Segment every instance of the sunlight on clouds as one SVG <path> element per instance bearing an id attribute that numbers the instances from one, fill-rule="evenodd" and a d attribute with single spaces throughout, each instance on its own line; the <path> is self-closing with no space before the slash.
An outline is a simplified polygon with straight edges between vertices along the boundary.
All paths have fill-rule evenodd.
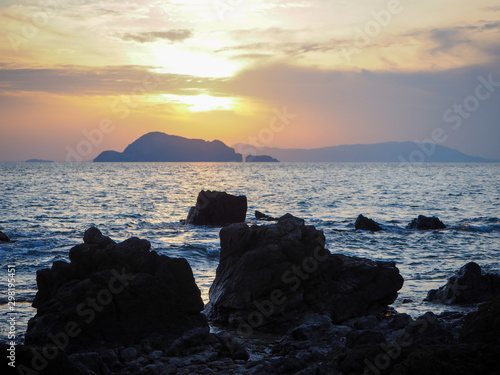
<path id="1" fill-rule="evenodd" d="M 234 98 L 224 97 L 216 97 L 204 94 L 191 96 L 174 95 L 168 94 L 159 95 L 158 101 L 164 101 L 177 104 L 184 108 L 186 110 L 192 112 L 202 112 L 218 110 L 223 110 L 227 111 L 235 109 L 238 103 Z"/>
<path id="2" fill-rule="evenodd" d="M 164 47 L 162 52 L 153 52 L 153 65 L 158 66 L 157 73 L 181 74 L 213 78 L 229 77 L 235 74 L 239 67 L 236 63 L 204 53 L 189 52 L 174 48 Z"/>

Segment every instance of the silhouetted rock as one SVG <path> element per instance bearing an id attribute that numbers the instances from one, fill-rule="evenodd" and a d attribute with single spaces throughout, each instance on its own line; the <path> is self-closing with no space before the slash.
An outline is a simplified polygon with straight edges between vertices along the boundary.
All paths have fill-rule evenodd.
<path id="1" fill-rule="evenodd" d="M 6 234 L 1 231 L 0 232 L 0 242 L 10 242 L 10 238 Z"/>
<path id="2" fill-rule="evenodd" d="M 225 193 L 227 192 L 209 191 L 202 190 L 198 195 L 196 205 L 190 209 L 185 222 L 186 224 L 201 225 L 207 225 L 220 226 L 233 223 L 244 222 L 246 218 L 247 204 L 247 200 L 246 196 L 236 196 Z"/>
<path id="3" fill-rule="evenodd" d="M 256 329 L 265 331 L 284 332 L 295 322 L 306 314 L 317 313 L 328 315 L 336 324 L 357 316 L 383 311 L 394 300 L 404 282 L 393 262 L 377 262 L 366 259 L 334 254 L 325 249 L 325 238 L 322 232 L 304 224 L 304 220 L 286 214 L 278 220 L 277 224 L 249 227 L 243 223 L 230 225 L 221 229 L 220 234 L 221 247 L 220 260 L 215 279 L 210 291 L 210 300 L 206 310 L 208 317 L 215 322 L 232 324 L 244 333 Z"/>
<path id="4" fill-rule="evenodd" d="M 467 315 L 461 333 L 461 340 L 467 342 L 485 344 L 490 344 L 500 346 L 500 296 L 497 296 L 490 302 L 480 305 L 477 311 Z"/>
<path id="5" fill-rule="evenodd" d="M 465 304 L 483 302 L 490 300 L 500 293 L 500 275 L 496 274 L 487 274 L 483 275 L 480 266 L 474 262 L 470 262 L 465 265 L 453 276 L 448 280 L 447 284 L 437 289 L 429 291 L 426 300 L 436 302 L 440 302 L 446 304 Z"/>
<path id="6" fill-rule="evenodd" d="M 247 155 L 245 159 L 245 162 L 279 162 L 279 160 L 272 157 L 268 155 Z"/>
<path id="7" fill-rule="evenodd" d="M 382 229 L 379 224 L 375 222 L 375 221 L 360 214 L 357 218 L 355 222 L 355 229 L 359 230 L 378 231 L 382 230 Z"/>
<path id="8" fill-rule="evenodd" d="M 270 221 L 277 221 L 278 219 L 274 217 L 272 217 L 268 215 L 256 210 L 255 213 L 255 217 L 257 220 Z"/>
<path id="9" fill-rule="evenodd" d="M 421 215 L 419 215 L 417 219 L 413 219 L 407 226 L 406 228 L 409 229 L 428 230 L 441 229 L 445 229 L 446 225 L 441 222 L 438 217 L 428 217 Z"/>
<path id="10" fill-rule="evenodd" d="M 216 140 L 210 142 L 199 139 L 190 139 L 178 136 L 169 135 L 161 132 L 152 132 L 144 135 L 128 146 L 122 153 L 115 151 L 105 151 L 95 158 L 93 162 L 233 162 L 242 162 L 242 156 L 220 141 Z"/>
<path id="11" fill-rule="evenodd" d="M 25 341 L 27 345 L 44 345 L 59 338 L 68 352 L 75 352 L 100 346 L 132 345 L 146 338 L 152 338 L 169 343 L 195 327 L 208 327 L 206 319 L 201 313 L 204 306 L 190 267 L 185 259 L 172 258 L 150 251 L 150 242 L 134 237 L 117 244 L 107 237 L 103 236 L 97 228 L 90 228 L 84 235 L 84 243 L 71 248 L 69 256 L 71 263 L 55 261 L 51 269 L 45 269 L 37 272 L 38 292 L 33 303 L 37 310 L 36 316 L 30 320 Z"/>

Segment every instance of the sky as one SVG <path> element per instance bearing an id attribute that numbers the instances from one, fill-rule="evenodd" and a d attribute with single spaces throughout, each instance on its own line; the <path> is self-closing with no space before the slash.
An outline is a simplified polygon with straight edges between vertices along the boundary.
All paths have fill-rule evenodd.
<path id="1" fill-rule="evenodd" d="M 34 158 L 62 161 L 91 160 L 104 150 L 122 150 L 141 135 L 153 131 L 206 140 L 218 139 L 229 145 L 248 143 L 258 146 L 293 148 L 313 148 L 337 145 L 397 141 L 431 142 L 454 148 L 471 155 L 500 159 L 500 3 L 496 0 L 389 0 L 181 0 L 167 1 L 69 0 L 23 1 L 0 0 L 0 161 L 19 161 Z"/>

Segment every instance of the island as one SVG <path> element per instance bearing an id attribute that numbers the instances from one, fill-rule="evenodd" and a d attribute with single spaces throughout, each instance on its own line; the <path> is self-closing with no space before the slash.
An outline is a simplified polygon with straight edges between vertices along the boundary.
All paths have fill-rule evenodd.
<path id="1" fill-rule="evenodd" d="M 55 162 L 51 160 L 35 159 L 29 159 L 24 162 L 31 163 L 53 163 Z"/>
<path id="2" fill-rule="evenodd" d="M 93 160 L 95 162 L 242 162 L 242 154 L 236 153 L 233 148 L 229 147 L 219 140 L 209 141 L 198 139 L 190 139 L 161 132 L 151 132 L 142 136 L 125 148 L 124 152 L 112 151 L 104 151 Z"/>
<path id="3" fill-rule="evenodd" d="M 279 162 L 279 160 L 268 155 L 247 155 L 245 159 L 245 162 Z"/>

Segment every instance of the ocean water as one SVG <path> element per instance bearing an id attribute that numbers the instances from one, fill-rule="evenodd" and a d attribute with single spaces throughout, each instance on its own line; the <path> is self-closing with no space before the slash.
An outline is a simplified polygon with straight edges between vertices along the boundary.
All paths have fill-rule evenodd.
<path id="1" fill-rule="evenodd" d="M 247 222 L 252 223 L 254 209 L 275 216 L 291 213 L 324 231 L 328 249 L 333 252 L 379 260 L 394 260 L 406 282 L 392 307 L 417 317 L 426 311 L 467 310 L 471 307 L 447 307 L 422 301 L 428 290 L 442 286 L 453 272 L 469 261 L 476 261 L 488 272 L 500 272 L 500 164 L 421 164 L 417 165 L 366 163 L 169 163 L 0 163 L 0 229 L 17 242 L 0 244 L 0 278 L 2 285 L 0 299 L 1 339 L 5 340 L 7 324 L 7 264 L 16 264 L 17 332 L 22 336 L 28 320 L 36 313 L 30 305 L 36 293 L 36 271 L 50 266 L 56 260 L 68 260 L 69 248 L 82 242 L 83 231 L 94 225 L 117 242 L 133 236 L 147 239 L 158 253 L 188 259 L 204 300 L 208 301 L 208 290 L 214 278 L 219 256 L 219 228 L 184 226 L 180 223 L 196 200 L 198 192 L 203 189 L 219 190 L 247 196 L 249 204 Z M 405 229 L 406 224 L 420 214 L 439 217 L 449 228 L 439 231 L 414 231 Z M 384 226 L 386 231 L 375 233 L 354 230 L 354 221 L 359 213 L 372 218 Z"/>

